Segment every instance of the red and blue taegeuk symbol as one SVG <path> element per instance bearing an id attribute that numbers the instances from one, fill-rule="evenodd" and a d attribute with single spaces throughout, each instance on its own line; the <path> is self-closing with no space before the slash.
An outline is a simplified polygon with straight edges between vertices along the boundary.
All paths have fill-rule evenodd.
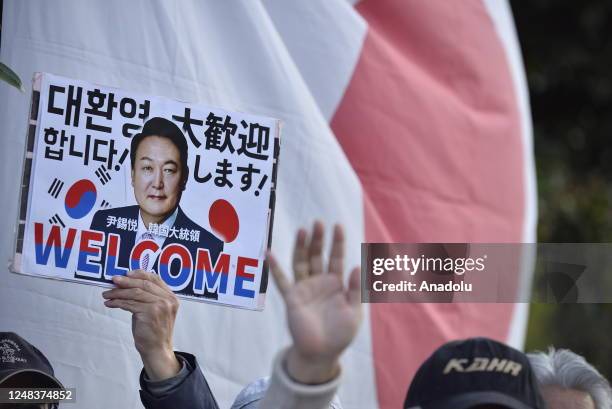
<path id="1" fill-rule="evenodd" d="M 66 194 L 65 201 L 65 209 L 68 215 L 74 219 L 79 219 L 87 215 L 95 205 L 97 194 L 96 188 L 93 182 L 87 179 L 83 179 L 74 183 L 69 189 Z"/>

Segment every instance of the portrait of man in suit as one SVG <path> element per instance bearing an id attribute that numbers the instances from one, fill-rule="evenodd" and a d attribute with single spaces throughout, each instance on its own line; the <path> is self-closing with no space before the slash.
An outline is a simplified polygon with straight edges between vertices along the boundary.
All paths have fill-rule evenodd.
<path id="1" fill-rule="evenodd" d="M 187 163 L 188 157 L 188 145 L 184 134 L 176 124 L 166 118 L 156 117 L 145 122 L 141 132 L 132 138 L 130 149 L 131 171 L 131 183 L 137 205 L 100 210 L 94 214 L 90 229 L 103 232 L 108 236 L 111 232 L 120 236 L 120 243 L 116 261 L 117 267 L 130 269 L 130 254 L 133 247 L 143 240 L 153 240 L 161 249 L 171 244 L 179 244 L 187 248 L 194 263 L 199 248 L 208 249 L 213 266 L 223 248 L 223 241 L 190 219 L 180 206 L 180 200 L 187 183 L 189 171 Z M 159 251 L 157 253 L 145 252 L 138 262 L 139 268 L 149 271 L 158 271 Z M 171 275 L 176 275 L 180 266 L 178 259 L 169 265 Z M 102 261 L 106 260 L 106 248 L 103 248 Z"/>

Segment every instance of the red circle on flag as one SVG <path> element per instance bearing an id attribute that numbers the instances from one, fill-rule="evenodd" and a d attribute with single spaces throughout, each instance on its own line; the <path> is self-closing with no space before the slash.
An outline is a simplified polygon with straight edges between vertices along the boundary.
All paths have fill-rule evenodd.
<path id="1" fill-rule="evenodd" d="M 239 219 L 236 211 L 232 204 L 226 200 L 222 199 L 217 199 L 211 206 L 209 212 L 209 223 L 214 232 L 220 236 L 227 243 L 234 241 L 238 234 L 239 230 Z"/>

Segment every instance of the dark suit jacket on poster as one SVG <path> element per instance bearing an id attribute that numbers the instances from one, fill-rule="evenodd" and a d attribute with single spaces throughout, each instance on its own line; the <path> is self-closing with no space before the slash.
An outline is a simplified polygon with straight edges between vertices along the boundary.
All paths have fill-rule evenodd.
<path id="1" fill-rule="evenodd" d="M 108 241 L 108 234 L 113 233 L 119 235 L 121 239 L 118 257 L 117 266 L 129 269 L 129 257 L 136 240 L 137 231 L 133 231 L 118 228 L 116 224 L 107 227 L 107 221 L 110 215 L 117 219 L 122 218 L 130 219 L 138 221 L 139 217 L 139 205 L 130 206 L 96 211 L 92 220 L 90 229 L 103 232 L 107 235 L 107 243 Z M 176 237 L 167 237 L 164 242 L 162 247 L 176 243 L 185 246 L 191 254 L 193 262 L 195 263 L 198 248 L 208 249 L 213 267 L 223 248 L 223 242 L 207 230 L 203 228 L 188 218 L 179 206 L 176 218 L 173 226 L 177 229 L 184 228 L 190 230 L 199 230 L 199 241 L 182 240 Z M 178 275 L 179 262 L 173 262 L 170 268 L 171 275 Z M 194 295 L 192 282 L 185 289 L 179 292 L 185 294 Z M 102 249 L 102 265 L 106 260 L 106 245 Z M 217 298 L 217 294 L 205 292 L 204 296 L 210 298 Z M 158 262 L 157 260 L 152 268 L 157 272 Z M 99 281 L 105 281 L 103 277 Z"/>

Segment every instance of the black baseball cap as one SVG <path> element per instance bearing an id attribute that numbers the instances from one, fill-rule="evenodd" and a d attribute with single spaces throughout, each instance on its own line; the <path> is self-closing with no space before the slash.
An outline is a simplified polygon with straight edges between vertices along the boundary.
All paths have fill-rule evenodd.
<path id="1" fill-rule="evenodd" d="M 485 338 L 473 338 L 465 340 L 449 342 L 438 348 L 421 366 L 411 382 L 403 408 L 444 409 L 466 409 L 481 405 L 488 405 L 511 409 L 544 409 L 545 405 L 539 392 L 531 366 L 525 354 L 500 342 Z"/>
<path id="2" fill-rule="evenodd" d="M 53 369 L 47 358 L 35 347 L 18 335 L 12 332 L 0 332 L 0 387 L 33 387 L 64 388 L 59 380 L 55 378 Z"/>

